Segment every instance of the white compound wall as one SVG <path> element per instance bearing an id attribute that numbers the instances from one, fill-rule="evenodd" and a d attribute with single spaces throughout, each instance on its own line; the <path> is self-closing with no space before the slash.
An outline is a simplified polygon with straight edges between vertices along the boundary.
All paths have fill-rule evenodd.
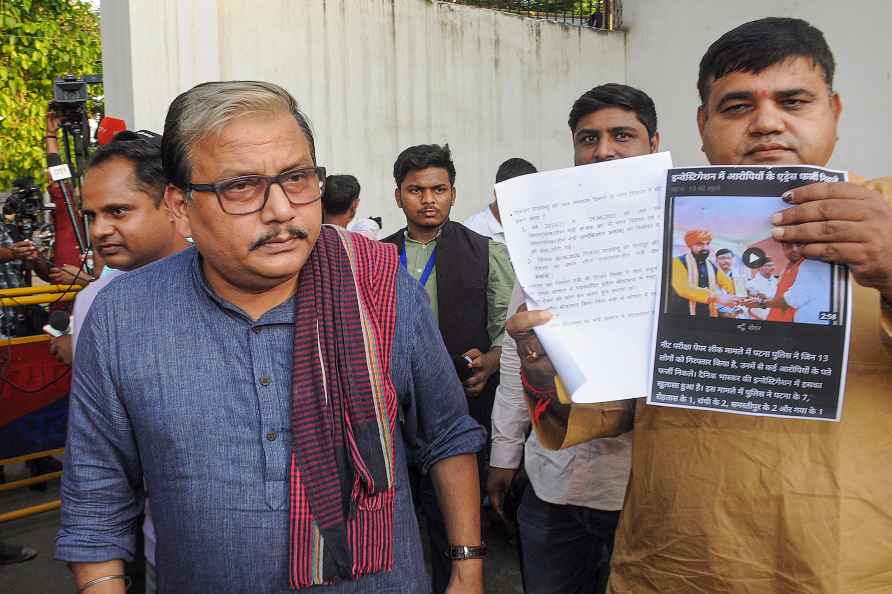
<path id="1" fill-rule="evenodd" d="M 108 114 L 123 117 L 131 127 L 161 130 L 167 106 L 175 95 L 204 80 L 261 79 L 281 84 L 295 95 L 314 126 L 319 162 L 332 173 L 353 173 L 363 186 L 361 216 L 384 216 L 385 231 L 403 226 L 403 218 L 393 201 L 392 163 L 400 150 L 413 144 L 449 142 L 456 162 L 458 198 L 453 217 L 460 220 L 488 203 L 496 167 L 507 157 L 524 156 L 542 170 L 572 165 L 567 115 L 572 102 L 585 90 L 604 82 L 627 82 L 650 93 L 657 105 L 665 147 L 672 150 L 676 164 L 703 163 L 695 121 L 697 66 L 706 47 L 722 33 L 743 22 L 766 15 L 802 17 L 824 30 L 839 63 L 836 84 L 845 104 L 835 165 L 872 177 L 892 173 L 886 138 L 892 136 L 892 38 L 884 28 L 892 21 L 892 4 L 882 0 L 860 0 L 841 9 L 838 0 L 750 0 L 743 2 L 704 0 L 624 0 L 626 31 L 607 33 L 447 3 L 413 0 L 107 0 L 102 3 L 103 54 Z"/>

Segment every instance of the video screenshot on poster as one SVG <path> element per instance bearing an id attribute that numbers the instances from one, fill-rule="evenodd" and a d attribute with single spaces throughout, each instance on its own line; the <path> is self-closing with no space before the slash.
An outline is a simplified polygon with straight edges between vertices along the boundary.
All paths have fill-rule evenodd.
<path id="1" fill-rule="evenodd" d="M 699 167 L 668 170 L 666 189 L 662 271 L 655 325 L 655 344 L 651 374 L 650 404 L 720 411 L 731 413 L 823 420 L 840 420 L 849 328 L 851 285 L 846 267 L 803 257 L 800 244 L 773 240 L 771 215 L 790 207 L 781 197 L 787 191 L 810 183 L 846 181 L 846 173 L 811 167 Z"/>

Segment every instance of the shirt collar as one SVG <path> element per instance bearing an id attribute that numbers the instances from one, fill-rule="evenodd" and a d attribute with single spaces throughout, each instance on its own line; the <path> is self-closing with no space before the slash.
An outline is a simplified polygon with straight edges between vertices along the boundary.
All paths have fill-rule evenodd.
<path id="1" fill-rule="evenodd" d="M 438 241 L 443 231 L 443 226 L 438 231 L 434 238 L 429 241 L 425 243 L 415 240 L 410 237 L 408 233 L 408 229 L 404 229 L 404 238 L 407 243 L 413 243 L 419 245 L 425 246 L 429 245 Z"/>
<path id="2" fill-rule="evenodd" d="M 194 247 L 190 247 L 190 266 L 193 283 L 199 293 L 207 297 L 210 305 L 217 307 L 227 315 L 243 321 L 253 326 L 257 325 L 290 324 L 294 323 L 294 300 L 290 299 L 263 314 L 259 320 L 255 321 L 240 308 L 217 295 L 207 281 L 202 269 L 200 252 Z"/>

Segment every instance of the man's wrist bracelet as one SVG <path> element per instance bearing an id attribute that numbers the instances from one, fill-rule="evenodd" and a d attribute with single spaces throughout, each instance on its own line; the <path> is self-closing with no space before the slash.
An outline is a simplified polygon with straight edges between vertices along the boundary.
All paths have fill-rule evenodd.
<path id="1" fill-rule="evenodd" d="M 119 579 L 125 581 L 125 590 L 129 590 L 131 583 L 131 577 L 121 574 L 104 576 L 86 582 L 83 586 L 76 590 L 75 594 L 81 594 L 90 588 L 101 583 L 108 581 Z"/>
<path id="2" fill-rule="evenodd" d="M 485 542 L 481 542 L 481 544 L 477 546 L 459 545 L 450 545 L 444 555 L 452 561 L 461 561 L 475 559 L 481 559 L 485 557 L 487 553 L 487 548 Z"/>
<path id="3" fill-rule="evenodd" d="M 45 137 L 47 139 L 51 139 L 49 138 L 55 139 L 59 138 L 57 134 L 46 134 Z"/>
<path id="4" fill-rule="evenodd" d="M 556 390 L 553 385 L 549 388 L 540 388 L 531 384 L 524 369 L 521 369 L 521 380 L 524 390 L 531 396 L 538 400 L 545 399 L 551 399 L 556 398 L 557 395 Z"/>

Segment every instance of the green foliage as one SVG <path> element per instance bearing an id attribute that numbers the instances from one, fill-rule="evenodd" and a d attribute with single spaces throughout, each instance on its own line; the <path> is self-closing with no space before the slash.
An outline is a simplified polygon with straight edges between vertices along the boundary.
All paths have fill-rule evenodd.
<path id="1" fill-rule="evenodd" d="M 0 0 L 0 119 L 0 189 L 9 188 L 13 179 L 30 174 L 41 184 L 44 179 L 42 172 L 45 165 L 45 144 L 44 140 L 47 104 L 52 98 L 53 79 L 69 73 L 79 76 L 100 71 L 101 47 L 99 19 L 86 0 Z"/>

